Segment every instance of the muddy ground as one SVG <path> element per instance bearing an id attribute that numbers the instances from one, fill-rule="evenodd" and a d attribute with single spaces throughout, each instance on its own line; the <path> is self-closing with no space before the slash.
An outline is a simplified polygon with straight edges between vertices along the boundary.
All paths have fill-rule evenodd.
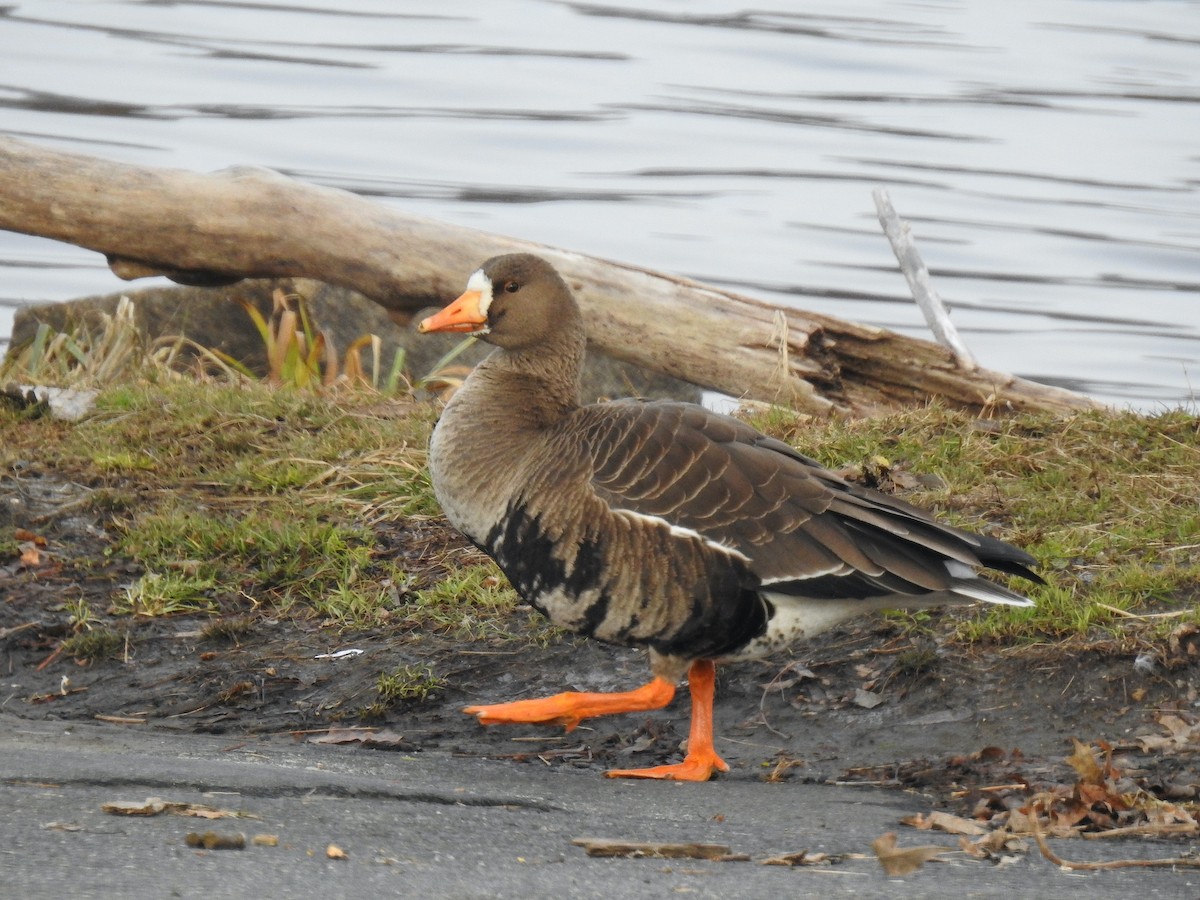
<path id="1" fill-rule="evenodd" d="M 596 769 L 658 764 L 676 758 L 689 725 L 686 689 L 667 710 L 590 720 L 569 735 L 554 727 L 483 727 L 459 711 L 464 704 L 543 695 L 566 689 L 628 689 L 649 677 L 643 653 L 569 638 L 476 642 L 388 627 L 359 632 L 312 620 L 276 619 L 253 611 L 237 628 L 214 628 L 211 616 L 141 619 L 98 617 L 92 626 L 118 629 L 124 640 L 111 656 L 81 661 L 61 652 L 61 642 L 73 632 L 68 601 L 86 599 L 94 610 L 105 610 L 119 590 L 141 574 L 134 563 L 111 554 L 112 543 L 100 519 L 61 499 L 44 510 L 29 509 L 45 542 L 33 557 L 0 559 L 0 710 L 33 720 L 102 720 L 133 728 L 288 739 L 354 743 L 409 754 L 432 749 L 465 756 L 511 758 L 513 766 L 570 766 Z M 731 776 L 886 784 L 922 792 L 935 804 L 961 807 L 991 784 L 1069 782 L 1071 739 L 1108 742 L 1117 749 L 1126 772 L 1157 793 L 1175 800 L 1196 799 L 1199 728 L 1172 742 L 1163 721 L 1196 723 L 1200 669 L 1194 633 L 1160 647 L 1106 640 L 1069 646 L 964 648 L 945 640 L 953 621 L 940 614 L 918 628 L 879 617 L 863 621 L 783 657 L 720 668 L 715 716 L 719 750 L 734 768 Z M 380 551 L 417 560 L 462 544 L 446 526 L 434 520 L 379 533 Z M 429 696 L 379 705 L 378 676 L 404 666 L 426 669 L 436 678 Z M 29 499 L 0 495 L 0 516 Z"/>

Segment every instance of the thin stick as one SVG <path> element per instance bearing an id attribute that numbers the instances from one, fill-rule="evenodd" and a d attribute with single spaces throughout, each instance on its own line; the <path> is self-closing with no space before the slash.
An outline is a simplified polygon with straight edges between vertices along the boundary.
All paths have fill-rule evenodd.
<path id="1" fill-rule="evenodd" d="M 1035 840 L 1044 857 L 1054 865 L 1074 870 L 1101 870 L 1136 867 L 1183 867 L 1200 868 L 1200 858 L 1175 858 L 1144 860 L 1136 859 L 1113 860 L 1104 862 L 1074 862 L 1065 860 L 1050 849 L 1042 832 L 1038 818 L 1041 801 L 1036 799 L 1031 806 L 1030 820 Z"/>
<path id="2" fill-rule="evenodd" d="M 878 188 L 872 191 L 878 217 L 912 293 L 937 341 L 952 350 L 959 367 L 967 371 L 978 369 L 978 363 L 961 338 L 950 318 L 948 310 L 932 284 L 928 270 L 916 247 L 909 225 L 898 217 L 886 189 Z"/>
<path id="3" fill-rule="evenodd" d="M 1200 828 L 1194 823 L 1184 823 L 1142 824 L 1110 829 L 1106 831 L 1096 832 L 1082 832 L 1082 838 L 1089 840 L 1097 840 L 1134 835 L 1142 835 L 1153 836 L 1183 834 L 1192 834 L 1200 832 Z"/>
<path id="4" fill-rule="evenodd" d="M 1125 618 L 1140 619 L 1145 620 L 1163 618 L 1174 618 L 1192 614 L 1194 610 L 1187 609 L 1160 613 L 1141 614 L 1137 614 L 1100 602 L 1096 602 L 1096 606 L 1117 615 Z"/>

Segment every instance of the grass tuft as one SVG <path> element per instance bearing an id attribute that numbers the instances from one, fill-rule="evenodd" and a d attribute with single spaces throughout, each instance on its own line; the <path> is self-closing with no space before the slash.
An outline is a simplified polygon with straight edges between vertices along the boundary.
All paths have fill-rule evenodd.
<path id="1" fill-rule="evenodd" d="M 83 631 L 68 637 L 62 641 L 61 652 L 64 656 L 79 660 L 93 660 L 121 656 L 125 646 L 125 636 L 111 629 L 102 628 L 94 630 Z"/>

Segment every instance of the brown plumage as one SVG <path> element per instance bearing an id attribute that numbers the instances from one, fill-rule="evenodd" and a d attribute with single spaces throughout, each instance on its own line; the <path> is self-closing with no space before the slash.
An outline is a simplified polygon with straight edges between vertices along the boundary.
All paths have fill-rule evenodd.
<path id="1" fill-rule="evenodd" d="M 550 265 L 536 256 L 516 254 L 491 258 L 470 278 L 467 290 L 455 303 L 421 323 L 421 331 L 473 332 L 497 348 L 468 378 L 446 407 L 431 440 L 430 466 L 435 492 L 450 521 L 495 560 L 522 596 L 559 626 L 610 642 L 648 647 L 655 679 L 640 689 L 622 694 L 564 693 L 551 698 L 467 709 L 485 722 L 559 722 L 571 728 L 587 715 L 665 707 L 686 670 L 693 694 L 693 727 L 686 760 L 677 765 L 607 774 L 699 780 L 727 767 L 711 747 L 712 662 L 763 655 L 867 611 L 977 601 L 1029 606 L 1027 598 L 975 575 L 983 567 L 1036 580 L 1029 554 L 1000 541 L 938 523 L 922 510 L 846 481 L 802 454 L 737 420 L 688 403 L 627 401 L 579 406 L 579 379 L 586 341 L 582 317 L 568 287 Z"/>

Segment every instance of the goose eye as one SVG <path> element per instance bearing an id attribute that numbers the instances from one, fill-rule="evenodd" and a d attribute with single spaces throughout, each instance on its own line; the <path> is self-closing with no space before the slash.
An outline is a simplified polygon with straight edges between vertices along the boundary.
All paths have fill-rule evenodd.
<path id="1" fill-rule="evenodd" d="M 516 293 L 520 287 L 519 283 L 515 281 L 507 281 L 503 287 L 504 291 L 508 293 Z"/>

